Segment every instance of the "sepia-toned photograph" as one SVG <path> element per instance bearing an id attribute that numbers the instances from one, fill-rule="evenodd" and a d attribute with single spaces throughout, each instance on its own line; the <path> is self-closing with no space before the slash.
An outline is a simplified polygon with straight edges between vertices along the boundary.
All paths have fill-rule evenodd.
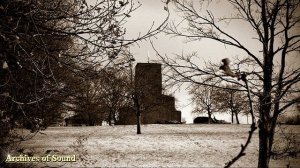
<path id="1" fill-rule="evenodd" d="M 0 0 L 0 168 L 63 168 L 104 167 L 129 168 L 133 167 L 204 168 L 300 168 L 300 0 Z"/>

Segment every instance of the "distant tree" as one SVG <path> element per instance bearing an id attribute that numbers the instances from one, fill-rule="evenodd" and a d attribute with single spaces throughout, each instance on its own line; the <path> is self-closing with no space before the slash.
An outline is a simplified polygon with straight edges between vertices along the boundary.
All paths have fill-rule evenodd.
<path id="1" fill-rule="evenodd" d="M 239 124 L 240 124 L 239 120 L 238 115 L 242 113 L 248 115 L 249 110 L 248 103 L 247 95 L 243 92 L 238 91 L 234 90 L 222 89 L 216 89 L 214 96 L 215 101 L 217 102 L 216 105 L 220 112 L 221 111 L 226 112 L 229 110 L 231 114 L 231 120 L 232 124 L 234 121 L 234 117 L 235 115 L 236 123 Z M 233 85 L 233 86 L 228 85 L 224 88 L 238 88 L 238 87 Z"/>
<path id="2" fill-rule="evenodd" d="M 204 86 L 194 85 L 189 91 L 189 92 L 192 96 L 192 101 L 194 104 L 194 108 L 192 112 L 196 114 L 201 114 L 203 113 L 208 115 L 208 123 L 211 124 L 212 122 L 212 117 L 213 113 L 217 112 L 217 102 L 214 95 L 216 90 L 216 89 L 210 86 Z"/>
<path id="3" fill-rule="evenodd" d="M 141 120 L 142 110 L 141 105 L 142 103 L 140 98 L 141 94 L 142 93 L 137 90 L 134 90 L 132 94 L 131 95 L 131 99 L 133 102 L 133 107 L 136 114 L 136 120 L 137 124 L 136 122 L 137 128 L 137 134 L 141 134 Z"/>
<path id="4" fill-rule="evenodd" d="M 126 94 L 126 97 L 129 101 L 128 105 L 129 105 L 130 109 L 131 107 L 135 113 L 136 117 L 137 133 L 137 134 L 141 134 L 141 123 L 142 107 L 142 103 L 141 98 L 143 95 L 141 90 L 136 87 L 136 82 L 134 79 L 134 75 L 133 64 L 135 60 L 130 50 L 125 50 L 123 54 L 124 54 L 124 58 L 126 59 L 125 64 L 122 65 L 126 67 L 124 68 L 129 68 L 127 75 L 129 78 L 129 79 L 126 84 L 126 89 L 127 87 L 128 94 Z"/>
<path id="5" fill-rule="evenodd" d="M 126 96 L 129 92 L 127 89 L 128 77 L 124 70 L 113 66 L 104 68 L 99 72 L 94 67 L 90 67 L 89 70 L 85 70 L 84 77 L 76 77 L 76 80 L 72 81 L 76 84 L 70 87 L 73 89 L 72 94 L 71 93 L 66 101 L 65 106 L 67 111 L 72 111 L 76 114 L 81 116 L 89 121 L 91 121 L 89 125 L 94 125 L 96 118 L 97 120 L 101 119 L 107 121 L 111 126 L 113 122 L 117 123 L 119 115 L 121 108 L 128 106 L 128 99 Z"/>
<path id="6" fill-rule="evenodd" d="M 69 102 L 69 106 L 69 110 L 75 112 L 75 115 L 79 115 L 82 119 L 86 121 L 87 125 L 92 126 L 93 126 L 98 122 L 102 122 L 103 117 L 104 119 L 104 114 L 103 107 L 100 100 L 98 98 L 102 96 L 99 93 L 101 86 L 97 84 L 97 80 L 93 79 L 86 77 L 81 79 L 81 85 L 76 87 L 76 93 L 72 96 L 73 100 Z"/>
<path id="7" fill-rule="evenodd" d="M 101 74 L 98 80 L 99 80 L 98 86 L 99 85 L 100 86 L 98 90 L 99 92 L 99 98 L 98 98 L 101 104 L 107 109 L 108 113 L 106 120 L 108 121 L 109 125 L 112 125 L 112 121 L 114 121 L 114 123 L 117 123 L 119 114 L 121 109 L 125 107 L 129 104 L 127 96 L 129 91 L 127 87 L 128 81 L 128 77 L 126 73 L 122 71 L 124 71 L 124 69 L 114 68 L 115 67 L 111 67 L 109 68 L 103 69 Z"/>

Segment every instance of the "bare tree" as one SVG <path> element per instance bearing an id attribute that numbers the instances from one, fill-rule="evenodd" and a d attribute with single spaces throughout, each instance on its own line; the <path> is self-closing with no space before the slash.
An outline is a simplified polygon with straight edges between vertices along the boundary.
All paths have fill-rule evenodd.
<path id="1" fill-rule="evenodd" d="M 91 79 L 91 77 L 87 77 L 79 78 L 79 85 L 77 85 L 73 87 L 75 92 L 69 96 L 67 101 L 65 101 L 64 105 L 67 106 L 67 110 L 75 112 L 74 116 L 75 115 L 76 115 L 80 116 L 85 123 L 86 125 L 93 126 L 97 123 L 102 122 L 104 115 L 103 104 L 101 103 L 101 99 L 100 99 L 102 95 L 99 92 L 102 86 L 100 85 L 97 77 L 100 75 L 93 75 Z M 97 73 L 92 71 L 94 70 L 90 70 L 91 72 L 87 72 L 84 74 L 88 74 L 92 72 L 95 73 Z"/>
<path id="2" fill-rule="evenodd" d="M 164 56 L 160 56 L 163 62 L 169 66 L 175 75 L 170 76 L 172 80 L 183 82 L 191 82 L 202 85 L 210 85 L 200 78 L 207 75 L 212 75 L 225 82 L 229 82 L 246 88 L 246 83 L 251 94 L 258 98 L 259 110 L 258 109 L 259 117 L 258 123 L 259 131 L 259 148 L 258 167 L 263 168 L 268 167 L 269 165 L 274 138 L 274 133 L 278 116 L 285 110 L 300 100 L 298 84 L 300 80 L 300 68 L 298 64 L 291 67 L 287 66 L 288 59 L 293 56 L 299 56 L 300 41 L 300 37 L 298 29 L 300 21 L 299 10 L 300 1 L 296 0 L 274 0 L 276 1 L 263 0 L 259 1 L 255 0 L 242 1 L 244 0 L 229 0 L 225 2 L 232 7 L 232 16 L 215 17 L 214 12 L 208 9 L 205 14 L 195 8 L 200 7 L 201 10 L 205 5 L 206 1 L 199 0 L 199 6 L 195 6 L 193 1 L 173 0 L 177 11 L 182 14 L 182 18 L 188 25 L 185 29 L 181 29 L 182 25 L 172 22 L 166 31 L 168 35 L 184 37 L 192 41 L 196 41 L 202 39 L 209 39 L 240 50 L 246 54 L 248 62 L 241 61 L 244 56 L 234 61 L 240 65 L 235 69 L 233 65 L 227 64 L 230 69 L 229 74 L 223 66 L 219 68 L 225 71 L 224 75 L 218 72 L 219 69 L 200 67 L 194 62 L 193 57 L 182 55 L 177 60 Z M 249 26 L 255 35 L 251 40 L 256 40 L 256 43 L 260 44 L 261 49 L 254 51 L 250 49 L 247 44 L 244 44 L 242 39 L 231 33 L 223 26 L 232 22 L 236 22 Z M 241 73 L 247 76 L 247 80 L 239 81 Z M 246 90 L 244 89 L 232 89 L 235 90 Z M 250 68 L 248 68 L 251 61 Z"/>
<path id="3" fill-rule="evenodd" d="M 192 100 L 195 105 L 195 107 L 193 111 L 193 113 L 197 114 L 206 113 L 208 116 L 208 123 L 211 124 L 212 122 L 212 114 L 215 112 L 217 112 L 217 103 L 215 98 L 214 93 L 216 89 L 210 86 L 202 86 L 196 85 L 192 87 L 189 92 L 192 96 Z"/>
<path id="4" fill-rule="evenodd" d="M 108 121 L 109 125 L 112 125 L 112 121 L 114 121 L 114 123 L 117 123 L 117 118 L 119 115 L 121 108 L 122 108 L 128 105 L 128 98 L 125 96 L 127 95 L 129 91 L 127 87 L 128 79 L 127 73 L 121 72 L 125 70 L 124 69 L 120 70 L 113 67 L 108 67 L 108 68 L 101 70 L 106 72 L 101 73 L 101 77 L 100 77 L 98 85 L 99 85 L 98 92 L 99 90 L 99 96 L 98 98 L 100 102 L 103 106 L 105 106 L 108 111 L 108 117 L 105 119 Z"/>
<path id="5" fill-rule="evenodd" d="M 248 115 L 249 110 L 248 106 L 247 97 L 245 93 L 240 91 L 224 89 L 216 89 L 216 94 L 214 94 L 214 98 L 217 103 L 218 104 L 216 104 L 220 112 L 221 111 L 226 112 L 229 110 L 231 114 L 231 120 L 232 124 L 234 121 L 234 117 L 235 115 L 236 122 L 237 124 L 241 123 L 239 121 L 238 115 L 242 113 Z M 237 88 L 239 87 L 228 85 L 224 87 L 227 88 Z"/>
<path id="6" fill-rule="evenodd" d="M 128 68 L 129 68 L 129 75 L 128 73 L 129 78 L 128 82 L 126 85 L 128 93 L 126 96 L 128 99 L 130 103 L 129 102 L 129 107 L 131 107 L 135 113 L 136 117 L 137 133 L 137 134 L 141 134 L 141 119 L 142 111 L 143 111 L 141 98 L 143 95 L 142 90 L 138 89 L 135 81 L 134 78 L 135 75 L 133 71 L 133 64 L 135 60 L 133 56 L 130 52 L 130 50 L 126 50 L 124 53 L 124 55 L 127 61 L 126 62 L 125 66 Z M 129 112 L 131 111 L 130 109 Z"/>

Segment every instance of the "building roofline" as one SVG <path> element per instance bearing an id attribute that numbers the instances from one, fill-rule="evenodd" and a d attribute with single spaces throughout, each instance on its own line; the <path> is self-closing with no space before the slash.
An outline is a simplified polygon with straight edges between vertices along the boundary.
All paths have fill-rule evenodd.
<path id="1" fill-rule="evenodd" d="M 135 66 L 142 65 L 163 65 L 160 63 L 137 63 L 137 65 Z"/>

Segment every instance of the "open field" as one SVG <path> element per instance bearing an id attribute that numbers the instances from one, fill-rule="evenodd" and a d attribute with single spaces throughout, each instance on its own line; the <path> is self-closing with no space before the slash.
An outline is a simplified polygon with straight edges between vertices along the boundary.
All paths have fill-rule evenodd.
<path id="1" fill-rule="evenodd" d="M 54 150 L 49 154 L 69 155 L 76 154 L 76 162 L 70 163 L 58 163 L 52 162 L 34 164 L 38 167 L 49 165 L 50 166 L 77 167 L 155 167 L 221 167 L 239 152 L 241 143 L 244 143 L 248 135 L 249 125 L 232 125 L 228 124 L 222 125 L 205 125 L 142 125 L 142 135 L 136 135 L 136 128 L 134 125 L 124 126 L 115 126 L 111 127 L 107 126 L 85 127 L 52 127 L 35 136 L 34 138 L 21 144 L 22 148 L 32 150 L 34 155 L 40 156 L 44 155 L 46 151 Z M 243 157 L 233 166 L 238 167 L 256 167 L 258 155 L 258 135 L 256 130 L 253 139 L 246 152 L 246 156 Z M 271 160 L 271 167 L 285 167 L 289 162 L 292 167 L 300 167 L 300 157 L 281 160 Z M 288 129 L 294 131 L 300 140 L 300 126 L 292 126 Z"/>

